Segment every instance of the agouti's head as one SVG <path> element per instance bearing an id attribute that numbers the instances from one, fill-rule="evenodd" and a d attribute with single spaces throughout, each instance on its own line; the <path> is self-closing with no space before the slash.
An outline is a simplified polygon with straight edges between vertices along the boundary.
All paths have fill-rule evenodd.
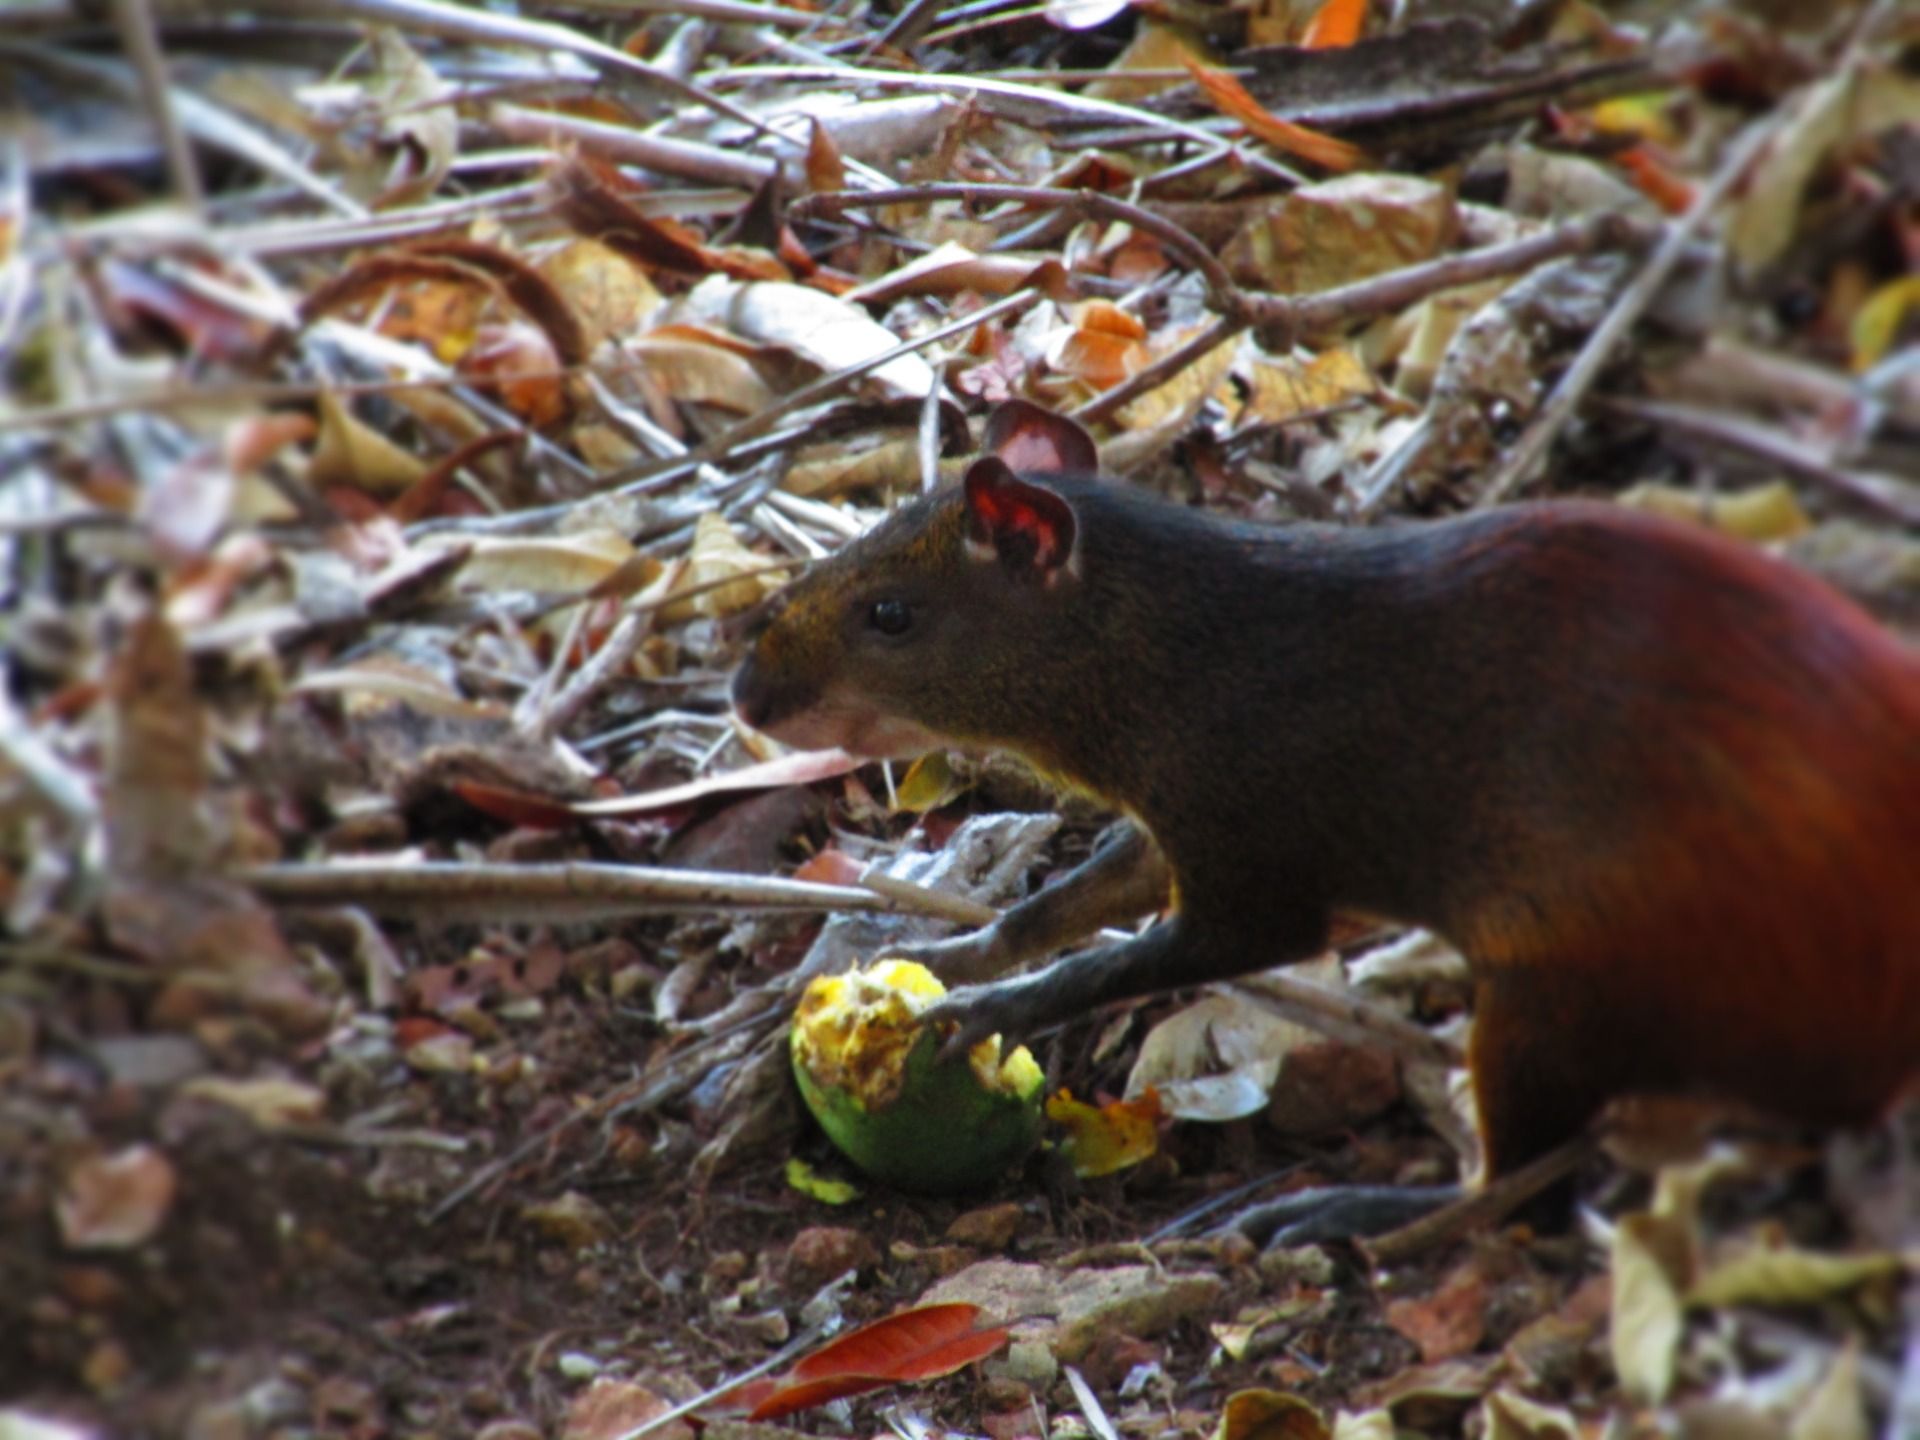
<path id="1" fill-rule="evenodd" d="M 909 758 L 945 744 L 991 746 L 1015 743 L 1025 691 L 1020 677 L 1061 652 L 1060 612 L 1072 602 L 1077 576 L 1077 522 L 1071 503 L 1044 483 L 1019 476 L 997 455 L 975 460 L 962 486 L 916 500 L 797 580 L 771 602 L 731 687 L 735 709 L 746 723 L 798 748 L 841 748 L 863 757 Z"/>

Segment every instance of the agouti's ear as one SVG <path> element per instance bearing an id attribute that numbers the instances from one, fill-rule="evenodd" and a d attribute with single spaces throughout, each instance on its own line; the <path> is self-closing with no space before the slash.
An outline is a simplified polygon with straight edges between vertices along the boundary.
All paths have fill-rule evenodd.
<path id="1" fill-rule="evenodd" d="M 995 560 L 1050 584 L 1062 573 L 1075 573 L 1077 521 L 1071 506 L 1056 491 L 1022 479 L 1000 458 L 988 455 L 973 462 L 963 480 L 968 523 L 967 546 L 970 555 L 982 560 Z"/>
<path id="2" fill-rule="evenodd" d="M 1000 458 L 1019 472 L 1058 474 L 1062 473 L 1093 474 L 1098 470 L 1097 448 L 1089 433 L 1074 420 L 1053 413 L 1024 399 L 1009 399 L 996 407 L 987 420 L 982 447 L 983 454 Z"/>

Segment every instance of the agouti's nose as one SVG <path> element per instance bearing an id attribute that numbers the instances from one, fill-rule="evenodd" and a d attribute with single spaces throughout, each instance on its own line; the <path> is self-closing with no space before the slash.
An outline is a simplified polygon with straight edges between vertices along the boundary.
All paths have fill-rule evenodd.
<path id="1" fill-rule="evenodd" d="M 731 697 L 734 708 L 742 721 L 756 729 L 761 728 L 770 716 L 772 699 L 770 690 L 763 682 L 753 658 L 749 656 L 735 673 L 731 688 Z"/>

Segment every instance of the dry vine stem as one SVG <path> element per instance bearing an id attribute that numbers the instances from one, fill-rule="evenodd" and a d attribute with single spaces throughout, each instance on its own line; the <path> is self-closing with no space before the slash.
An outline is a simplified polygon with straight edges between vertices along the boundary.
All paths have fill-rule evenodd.
<path id="1" fill-rule="evenodd" d="M 862 192 L 822 192 L 796 201 L 796 214 L 836 215 L 881 205 L 954 201 L 1016 204 L 1045 209 L 1071 209 L 1087 216 L 1126 223 L 1158 239 L 1202 277 L 1219 319 L 1202 333 L 1073 413 L 1083 424 L 1103 420 L 1135 398 L 1164 383 L 1206 353 L 1248 327 L 1273 332 L 1282 348 L 1299 338 L 1347 328 L 1399 310 L 1443 290 L 1530 270 L 1551 260 L 1606 250 L 1643 248 L 1654 243 L 1658 228 L 1618 214 L 1601 214 L 1562 224 L 1516 241 L 1417 264 L 1316 294 L 1285 296 L 1247 290 L 1236 283 L 1212 253 L 1184 228 L 1144 207 L 1097 192 L 999 185 L 952 183 Z"/>

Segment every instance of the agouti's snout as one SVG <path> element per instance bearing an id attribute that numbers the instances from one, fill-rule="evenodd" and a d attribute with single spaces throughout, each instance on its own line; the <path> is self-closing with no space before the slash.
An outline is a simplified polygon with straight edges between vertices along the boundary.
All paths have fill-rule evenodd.
<path id="1" fill-rule="evenodd" d="M 757 663 L 754 655 L 749 653 L 732 678 L 730 697 L 735 712 L 744 723 L 757 730 L 764 730 L 774 717 L 775 699 L 773 688 L 766 681 L 764 668 Z"/>

